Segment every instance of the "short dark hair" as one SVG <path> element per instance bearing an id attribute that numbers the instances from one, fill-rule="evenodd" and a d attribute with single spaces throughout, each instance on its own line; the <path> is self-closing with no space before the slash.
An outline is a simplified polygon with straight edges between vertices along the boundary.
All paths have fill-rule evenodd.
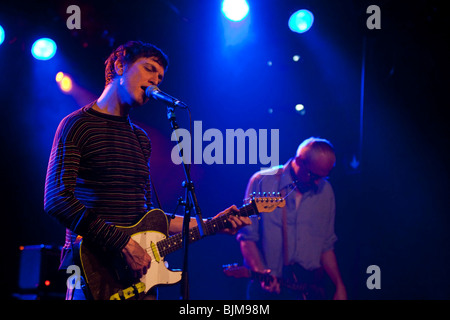
<path id="1" fill-rule="evenodd" d="M 122 45 L 121 45 L 112 52 L 105 62 L 105 86 L 112 82 L 117 75 L 115 71 L 115 67 L 114 65 L 115 61 L 119 59 L 124 65 L 130 65 L 135 62 L 138 58 L 145 57 L 154 57 L 159 64 L 163 67 L 165 71 L 167 70 L 169 63 L 167 55 L 160 49 L 153 44 L 147 43 L 140 41 L 130 41 Z"/>

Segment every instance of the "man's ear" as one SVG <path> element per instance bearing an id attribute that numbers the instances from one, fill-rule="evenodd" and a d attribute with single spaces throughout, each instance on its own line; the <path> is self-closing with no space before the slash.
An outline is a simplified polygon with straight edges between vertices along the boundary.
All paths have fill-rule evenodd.
<path id="1" fill-rule="evenodd" d="M 122 76 L 123 75 L 124 67 L 124 66 L 121 60 L 119 59 L 117 59 L 114 63 L 114 65 L 115 71 L 118 76 Z"/>

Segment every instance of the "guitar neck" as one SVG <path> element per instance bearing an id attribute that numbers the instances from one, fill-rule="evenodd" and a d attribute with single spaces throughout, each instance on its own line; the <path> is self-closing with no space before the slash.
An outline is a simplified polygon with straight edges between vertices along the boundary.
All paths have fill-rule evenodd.
<path id="1" fill-rule="evenodd" d="M 213 219 L 207 220 L 204 223 L 204 229 L 205 235 L 211 235 L 216 233 L 224 229 L 229 227 L 228 217 L 231 215 L 250 216 L 258 213 L 252 202 L 250 204 L 239 207 L 239 213 L 235 213 L 233 212 L 225 214 Z M 165 256 L 182 248 L 183 244 L 183 238 L 182 233 L 178 233 L 158 242 L 157 245 L 159 252 L 161 256 Z M 198 226 L 189 229 L 189 243 L 191 243 L 201 239 L 202 237 L 199 230 Z"/>

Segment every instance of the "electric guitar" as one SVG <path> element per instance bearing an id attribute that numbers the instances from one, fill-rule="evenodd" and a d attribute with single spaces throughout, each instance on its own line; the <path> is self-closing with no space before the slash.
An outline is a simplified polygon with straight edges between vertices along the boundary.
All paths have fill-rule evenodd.
<path id="1" fill-rule="evenodd" d="M 295 277 L 291 280 L 279 277 L 276 277 L 276 279 L 280 285 L 280 287 L 284 287 L 296 292 L 296 296 L 301 300 L 323 299 L 325 294 L 322 287 L 316 284 L 310 283 L 310 281 L 305 282 L 300 279 L 295 278 Z M 244 266 L 240 266 L 236 264 L 223 265 L 223 271 L 225 275 L 230 276 L 236 278 L 248 278 L 256 280 L 268 284 L 274 281 L 274 277 L 267 273 L 255 272 Z"/>
<path id="2" fill-rule="evenodd" d="M 152 288 L 158 285 L 167 285 L 174 284 L 180 281 L 182 272 L 168 269 L 164 260 L 165 256 L 183 247 L 183 235 L 179 233 L 168 237 L 168 222 L 166 214 L 161 209 L 153 209 L 148 212 L 135 224 L 131 226 L 115 226 L 119 229 L 129 235 L 145 249 L 151 258 L 151 265 L 146 274 L 139 279 L 135 278 L 122 255 L 109 253 L 82 240 L 79 243 L 79 257 L 81 267 L 91 298 L 95 300 L 117 300 L 140 299 Z M 239 210 L 238 216 L 250 216 L 265 212 L 271 212 L 277 208 L 285 205 L 284 198 L 270 195 L 261 197 L 252 196 Z M 228 216 L 237 214 L 232 212 L 204 221 L 204 235 L 211 235 L 229 227 Z M 189 243 L 202 239 L 198 227 L 189 229 Z"/>

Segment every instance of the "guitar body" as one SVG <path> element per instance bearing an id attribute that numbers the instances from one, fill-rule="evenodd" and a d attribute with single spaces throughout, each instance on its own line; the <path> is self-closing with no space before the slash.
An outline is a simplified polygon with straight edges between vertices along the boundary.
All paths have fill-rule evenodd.
<path id="1" fill-rule="evenodd" d="M 167 218 L 164 212 L 158 209 L 153 209 L 146 213 L 139 222 L 131 226 L 116 226 L 119 230 L 129 235 L 147 251 L 151 258 L 151 267 L 141 279 L 134 278 L 122 255 L 107 253 L 89 244 L 82 241 L 80 245 L 80 256 L 81 264 L 87 285 L 91 295 L 94 300 L 106 300 L 139 299 L 153 287 L 160 284 L 173 284 L 181 280 L 181 272 L 167 269 L 164 259 L 159 253 L 156 243 L 168 237 L 168 225 Z"/>
<path id="2" fill-rule="evenodd" d="M 314 271 L 308 271 L 304 270 L 301 274 L 297 274 L 297 276 L 289 277 L 290 279 L 279 277 L 275 278 L 281 287 L 291 290 L 290 296 L 300 300 L 325 300 L 325 291 L 321 284 L 322 280 L 317 278 L 317 273 Z M 237 278 L 249 278 L 255 280 L 258 282 L 256 286 L 259 288 L 259 282 L 271 283 L 274 279 L 270 274 L 257 272 L 253 271 L 246 267 L 235 264 L 228 265 L 225 265 L 223 270 L 225 275 Z M 292 271 L 284 272 L 283 273 L 293 275 Z M 318 276 L 322 278 L 322 275 Z"/>
<path id="3" fill-rule="evenodd" d="M 77 262 L 81 267 L 88 289 L 90 297 L 95 300 L 117 300 L 140 299 L 152 288 L 158 285 L 164 285 L 175 284 L 181 280 L 182 271 L 169 271 L 164 260 L 165 256 L 183 247 L 183 241 L 182 232 L 168 237 L 168 221 L 165 213 L 159 209 L 153 209 L 148 212 L 135 224 L 131 226 L 115 226 L 128 235 L 147 251 L 151 258 L 151 264 L 145 275 L 139 279 L 133 276 L 133 272 L 128 266 L 122 254 L 112 254 L 78 237 L 75 245 L 78 246 L 79 258 Z M 249 202 L 240 208 L 238 213 L 230 211 L 204 222 L 205 235 L 211 235 L 229 227 L 228 217 L 232 215 L 249 216 L 265 212 L 270 212 L 277 208 L 285 205 L 284 198 L 273 196 L 252 197 Z M 194 227 L 189 230 L 188 238 L 190 243 L 202 239 L 203 235 L 199 231 L 199 227 Z"/>

